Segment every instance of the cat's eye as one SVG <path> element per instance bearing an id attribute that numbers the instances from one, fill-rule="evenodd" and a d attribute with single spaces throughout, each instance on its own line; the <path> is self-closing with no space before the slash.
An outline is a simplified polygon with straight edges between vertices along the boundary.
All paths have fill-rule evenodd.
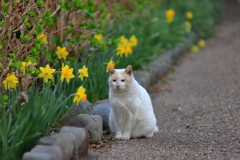
<path id="1" fill-rule="evenodd" d="M 125 82 L 124 78 L 123 80 L 122 78 L 121 82 Z"/>
<path id="2" fill-rule="evenodd" d="M 116 80 L 111 80 L 114 82 L 116 82 Z"/>

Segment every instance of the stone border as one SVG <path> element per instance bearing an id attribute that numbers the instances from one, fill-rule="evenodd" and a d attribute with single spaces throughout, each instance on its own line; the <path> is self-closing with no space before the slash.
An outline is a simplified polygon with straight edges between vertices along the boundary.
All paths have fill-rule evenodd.
<path id="1" fill-rule="evenodd" d="M 166 75 L 171 68 L 173 64 L 175 64 L 177 59 L 178 59 L 193 45 L 196 40 L 196 38 L 195 34 L 191 34 L 186 40 L 186 42 L 179 42 L 177 46 L 177 47 L 173 48 L 175 49 L 169 50 L 163 53 L 158 57 L 154 60 L 149 63 L 143 70 L 134 71 L 134 76 L 135 78 L 141 86 L 142 85 L 147 91 L 150 87 L 150 86 L 157 82 L 158 80 Z"/>
<path id="2" fill-rule="evenodd" d="M 93 159 L 97 159 L 98 154 L 93 155 L 89 154 L 88 149 L 89 143 L 96 143 L 102 139 L 102 130 L 109 130 L 108 121 L 108 116 L 110 112 L 110 107 L 108 99 L 104 100 L 98 101 L 92 104 L 87 101 L 81 102 L 77 105 L 73 105 L 64 116 L 60 119 L 59 123 L 63 126 L 61 129 L 59 135 L 58 133 L 39 139 L 36 145 L 30 152 L 26 152 L 23 156 L 22 160 L 70 160 Z M 134 71 L 134 76 L 137 81 L 141 85 L 147 90 L 149 90 L 150 86 L 157 82 L 161 78 L 165 76 L 172 66 L 176 61 L 180 57 L 193 45 L 196 39 L 195 34 L 191 34 L 186 40 L 185 42 L 180 42 L 173 50 L 169 50 L 162 54 L 154 60 L 149 63 L 150 64 L 143 69 L 145 70 L 140 70 Z"/>
<path id="3" fill-rule="evenodd" d="M 39 139 L 37 143 L 33 149 L 29 152 L 25 152 L 21 160 L 67 160 L 96 159 L 99 153 L 89 153 L 88 148 L 90 143 L 95 143 L 99 142 L 102 138 L 103 131 L 102 120 L 101 116 L 97 115 L 82 114 L 78 114 L 78 115 L 70 119 L 61 129 L 59 133 L 53 133 L 48 136 Z"/>

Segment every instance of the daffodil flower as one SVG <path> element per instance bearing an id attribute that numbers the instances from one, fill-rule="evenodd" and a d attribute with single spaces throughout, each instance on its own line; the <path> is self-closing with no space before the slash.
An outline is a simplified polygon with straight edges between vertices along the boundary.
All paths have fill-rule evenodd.
<path id="1" fill-rule="evenodd" d="M 202 38 L 200 41 L 199 39 L 198 46 L 201 47 L 205 47 L 205 42 Z"/>
<path id="2" fill-rule="evenodd" d="M 173 9 L 170 9 L 166 11 L 165 14 L 167 23 L 170 23 L 174 20 L 175 12 Z"/>
<path id="3" fill-rule="evenodd" d="M 7 90 L 11 88 L 17 89 L 16 88 L 16 86 L 19 82 L 17 77 L 16 77 L 14 72 L 13 71 L 10 75 L 8 74 L 6 78 L 3 82 L 4 88 Z"/>
<path id="4" fill-rule="evenodd" d="M 119 44 L 117 48 L 117 52 L 116 55 L 122 57 L 122 56 L 125 52 L 126 50 L 124 46 L 120 44 Z"/>
<path id="5" fill-rule="evenodd" d="M 32 63 L 31 59 L 30 61 L 26 62 L 21 62 L 22 64 L 21 71 L 22 69 L 23 75 L 26 75 L 26 71 L 27 69 L 31 69 L 32 67 L 37 65 L 37 63 Z M 33 71 L 32 73 L 34 73 Z"/>
<path id="6" fill-rule="evenodd" d="M 186 33 L 192 32 L 191 31 L 192 26 L 191 23 L 189 21 L 185 21 L 184 26 L 185 24 L 185 29 Z"/>
<path id="7" fill-rule="evenodd" d="M 95 36 L 93 37 L 97 39 L 99 43 L 103 43 L 103 35 L 101 34 L 95 34 L 97 35 L 93 35 Z"/>
<path id="8" fill-rule="evenodd" d="M 112 67 L 113 69 L 115 67 L 115 63 L 112 61 L 112 57 L 107 65 L 106 70 L 107 73 L 109 71 L 108 66 Z"/>
<path id="9" fill-rule="evenodd" d="M 192 12 L 186 12 L 185 15 L 188 19 L 192 19 L 193 17 L 193 16 Z"/>
<path id="10" fill-rule="evenodd" d="M 73 68 L 69 68 L 69 67 L 67 64 L 65 67 L 63 63 L 62 65 L 62 69 L 61 78 L 60 78 L 62 82 L 63 82 L 65 78 L 68 84 L 70 82 L 70 78 L 71 79 L 75 77 L 72 72 L 73 72 Z"/>
<path id="11" fill-rule="evenodd" d="M 132 35 L 130 38 L 130 46 L 133 47 L 137 46 L 138 42 L 138 40 L 135 35 Z"/>
<path id="12" fill-rule="evenodd" d="M 191 52 L 195 53 L 199 51 L 199 48 L 195 45 L 193 45 L 190 50 Z"/>
<path id="13" fill-rule="evenodd" d="M 120 44 L 124 45 L 129 43 L 127 38 L 124 37 L 126 36 L 121 36 L 120 39 Z"/>
<path id="14" fill-rule="evenodd" d="M 128 54 L 132 54 L 132 48 L 128 47 L 126 47 L 125 50 L 125 57 L 128 57 Z"/>
<path id="15" fill-rule="evenodd" d="M 88 77 L 88 67 L 87 69 L 85 65 L 84 64 L 83 68 L 78 70 L 79 76 L 79 77 L 81 80 L 82 82 L 84 77 Z"/>
<path id="16" fill-rule="evenodd" d="M 66 47 L 63 47 L 57 46 L 57 50 L 56 53 L 58 57 L 58 59 L 63 59 L 61 58 L 66 59 L 66 57 L 69 53 L 66 49 Z"/>
<path id="17" fill-rule="evenodd" d="M 44 67 L 40 67 L 40 70 L 43 72 L 39 74 L 38 77 L 45 79 L 44 80 L 44 82 L 48 82 L 48 79 L 53 79 L 53 74 L 55 71 L 55 69 L 51 69 L 48 63 L 45 67 L 44 69 Z"/>
<path id="18" fill-rule="evenodd" d="M 77 91 L 77 93 L 75 93 L 75 96 L 73 100 L 74 103 L 78 104 L 81 100 L 84 101 L 87 99 L 87 94 L 85 94 L 86 90 L 84 87 L 80 86 Z"/>
<path id="19" fill-rule="evenodd" d="M 48 35 L 46 35 L 42 32 L 41 34 L 37 36 L 37 39 L 39 39 L 43 42 L 47 44 L 48 43 L 47 36 Z"/>

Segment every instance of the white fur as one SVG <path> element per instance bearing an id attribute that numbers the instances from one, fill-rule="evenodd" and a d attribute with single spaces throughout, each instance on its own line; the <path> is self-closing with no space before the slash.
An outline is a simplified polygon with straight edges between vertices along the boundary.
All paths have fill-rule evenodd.
<path id="1" fill-rule="evenodd" d="M 141 86 L 138 83 L 134 78 L 132 73 L 129 75 L 124 72 L 126 69 L 115 69 L 114 74 L 110 75 L 109 80 L 109 84 L 110 88 L 109 93 L 109 99 L 111 107 L 109 118 L 109 123 L 111 130 L 115 135 L 116 139 L 128 140 L 130 138 L 143 137 L 141 136 L 148 137 L 152 137 L 154 133 L 158 131 L 156 124 L 156 119 L 153 110 L 152 104 L 149 95 L 145 89 Z M 117 73 L 117 79 L 113 79 L 117 82 L 112 82 L 111 76 L 116 76 Z M 121 80 L 126 79 L 126 76 L 130 81 L 125 80 L 124 82 Z M 120 85 L 119 89 L 117 89 L 116 85 Z M 126 74 L 122 74 L 123 72 Z"/>

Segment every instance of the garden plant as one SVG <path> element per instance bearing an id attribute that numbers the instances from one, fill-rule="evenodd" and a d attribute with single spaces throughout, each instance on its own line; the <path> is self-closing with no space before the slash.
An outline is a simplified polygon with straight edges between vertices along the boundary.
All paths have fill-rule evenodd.
<path id="1" fill-rule="evenodd" d="M 40 137 L 48 134 L 49 128 L 55 124 L 74 103 L 87 100 L 92 103 L 98 100 L 106 99 L 108 94 L 108 86 L 107 82 L 108 74 L 107 66 L 118 68 L 124 68 L 130 64 L 135 70 L 144 68 L 148 63 L 164 51 L 174 48 L 181 42 L 186 43 L 186 39 L 193 34 L 197 35 L 199 42 L 190 48 L 192 52 L 197 52 L 199 47 L 205 47 L 204 39 L 210 36 L 214 36 L 214 25 L 220 21 L 223 9 L 221 1 L 213 0 L 170 0 L 153 0 L 149 1 L 141 0 L 124 0 L 120 2 L 112 0 L 27 0 L 1 0 L 0 5 L 0 156 L 4 159 L 21 159 L 22 154 L 32 148 Z M 202 8 L 206 9 L 202 13 Z"/>

